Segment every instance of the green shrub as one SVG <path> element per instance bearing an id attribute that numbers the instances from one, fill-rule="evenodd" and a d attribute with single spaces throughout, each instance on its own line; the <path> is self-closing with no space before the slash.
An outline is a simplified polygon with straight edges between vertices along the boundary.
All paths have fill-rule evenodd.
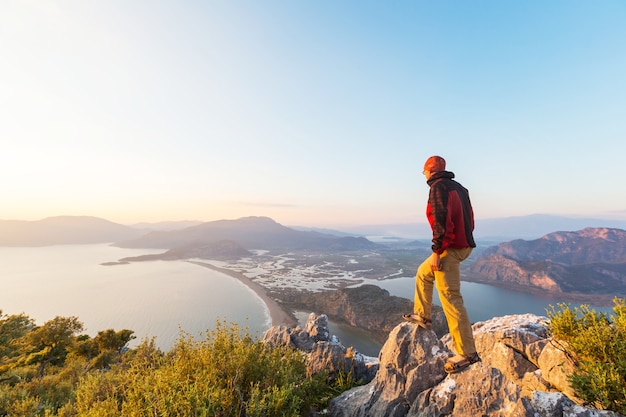
<path id="1" fill-rule="evenodd" d="M 252 339 L 246 330 L 242 332 L 234 323 L 230 327 L 218 322 L 215 330 L 207 332 L 205 340 L 198 341 L 188 335 L 182 335 L 169 353 L 163 354 L 147 342 L 142 343 L 121 365 L 99 374 L 92 373 L 78 386 L 76 394 L 75 415 L 104 416 L 143 416 L 166 415 L 171 417 L 182 416 L 298 416 L 307 414 L 309 408 L 322 407 L 337 391 L 324 374 L 306 376 L 306 356 L 301 352 L 290 348 L 270 347 L 261 341 Z"/>
<path id="2" fill-rule="evenodd" d="M 576 370 L 569 378 L 572 387 L 580 399 L 598 408 L 610 410 L 626 415 L 626 300 L 615 298 L 613 312 L 610 317 L 585 305 L 572 308 L 567 304 L 560 304 L 558 309 L 552 307 L 548 314 L 550 321 L 549 328 L 553 338 L 561 342 L 565 350 L 572 358 L 576 365 Z"/>

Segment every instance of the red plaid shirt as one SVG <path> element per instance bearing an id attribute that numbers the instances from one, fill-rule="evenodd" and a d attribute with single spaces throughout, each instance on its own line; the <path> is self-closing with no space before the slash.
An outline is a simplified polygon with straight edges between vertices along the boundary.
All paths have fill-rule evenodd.
<path id="1" fill-rule="evenodd" d="M 473 211 L 470 200 L 468 190 L 459 183 L 453 180 L 454 173 L 447 171 L 434 172 L 427 182 L 430 187 L 430 190 L 426 213 L 429 222 L 433 233 L 432 248 L 433 252 L 440 254 L 448 248 L 457 248 L 476 247 L 473 235 L 474 224 Z"/>

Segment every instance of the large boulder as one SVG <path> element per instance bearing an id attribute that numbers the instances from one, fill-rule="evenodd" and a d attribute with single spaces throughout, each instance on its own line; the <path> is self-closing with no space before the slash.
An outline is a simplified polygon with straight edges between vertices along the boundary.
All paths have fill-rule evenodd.
<path id="1" fill-rule="evenodd" d="M 421 392 L 431 387 L 435 386 L 445 378 L 446 374 L 443 368 L 445 361 L 451 354 L 438 338 L 434 331 L 423 329 L 413 324 L 406 322 L 397 326 L 390 334 L 379 355 L 380 366 L 375 378 L 367 387 L 358 387 L 348 391 L 331 401 L 328 414 L 335 416 L 405 416 L 413 402 Z"/>
<path id="2" fill-rule="evenodd" d="M 544 417 L 620 417 L 620 414 L 611 411 L 592 409 L 578 405 L 573 402 L 566 396 L 562 393 L 558 392 L 541 392 L 537 391 L 532 395 L 531 403 L 539 416 Z"/>
<path id="3" fill-rule="evenodd" d="M 520 389 L 515 383 L 507 379 L 501 371 L 483 363 L 476 363 L 467 371 L 451 375 L 439 384 L 422 392 L 412 404 L 407 416 L 414 417 L 438 417 L 444 415 L 466 416 L 483 415 L 498 417 L 506 417 L 517 416 L 534 417 L 534 412 L 527 399 L 520 397 Z"/>
<path id="4" fill-rule="evenodd" d="M 500 370 L 506 378 L 520 385 L 528 373 L 534 372 L 538 369 L 539 357 L 543 349 L 549 342 L 547 338 L 547 318 L 530 314 L 523 315 L 511 315 L 492 319 L 488 321 L 476 323 L 473 327 L 474 338 L 477 350 L 480 354 L 483 363 L 489 366 Z M 454 345 L 449 334 L 442 338 L 442 342 L 451 350 Z"/>
<path id="5" fill-rule="evenodd" d="M 577 403 L 583 402 L 577 398 L 568 380 L 569 375 L 571 375 L 576 368 L 572 359 L 565 351 L 563 347 L 553 340 L 550 340 L 541 351 L 537 359 L 537 365 L 541 371 L 544 379 L 550 383 L 555 389 L 562 392 Z"/>

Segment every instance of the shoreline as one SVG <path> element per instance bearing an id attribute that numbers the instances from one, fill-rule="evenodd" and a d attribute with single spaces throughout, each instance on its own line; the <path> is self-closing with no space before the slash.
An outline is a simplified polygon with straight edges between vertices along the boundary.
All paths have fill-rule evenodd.
<path id="1" fill-rule="evenodd" d="M 613 295 L 597 294 L 588 294 L 564 292 L 551 291 L 535 287 L 530 287 L 509 282 L 498 281 L 479 279 L 462 275 L 461 281 L 469 282 L 487 285 L 512 291 L 553 300 L 557 303 L 573 303 L 584 304 L 599 307 L 610 307 L 614 306 L 613 299 L 618 296 Z"/>
<path id="2" fill-rule="evenodd" d="M 271 326 L 279 326 L 281 325 L 293 327 L 299 324 L 292 312 L 285 309 L 275 300 L 268 295 L 266 289 L 259 284 L 254 282 L 241 273 L 224 268 L 221 268 L 211 264 L 203 262 L 187 260 L 187 262 L 195 264 L 227 275 L 238 280 L 253 291 L 262 300 L 269 312 L 271 322 Z"/>

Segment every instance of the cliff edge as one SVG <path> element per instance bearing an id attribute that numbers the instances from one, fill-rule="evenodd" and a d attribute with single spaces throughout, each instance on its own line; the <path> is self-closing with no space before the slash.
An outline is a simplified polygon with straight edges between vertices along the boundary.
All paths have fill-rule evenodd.
<path id="1" fill-rule="evenodd" d="M 434 331 L 422 329 L 412 323 L 404 322 L 397 325 L 390 333 L 378 356 L 378 361 L 365 360 L 358 353 L 352 354 L 328 333 L 325 317 L 312 314 L 305 329 L 271 328 L 266 334 L 266 342 L 286 344 L 302 349 L 303 341 L 309 358 L 309 366 L 318 370 L 333 363 L 333 369 L 351 370 L 367 383 L 342 393 L 331 401 L 326 414 L 335 417 L 355 417 L 378 416 L 401 417 L 469 416 L 534 417 L 620 417 L 617 413 L 582 406 L 572 390 L 567 379 L 574 369 L 571 361 L 564 351 L 547 336 L 547 317 L 528 314 L 499 317 L 473 325 L 477 349 L 482 360 L 459 373 L 448 375 L 443 369 L 446 358 L 452 355 L 452 342 L 449 334 L 439 339 Z"/>
<path id="2" fill-rule="evenodd" d="M 474 324 L 473 328 L 477 348 L 482 360 L 459 373 L 448 375 L 443 370 L 444 361 L 452 352 L 452 342 L 449 334 L 438 340 L 434 332 L 421 329 L 410 323 L 399 324 L 390 334 L 379 355 L 379 369 L 374 379 L 366 385 L 354 388 L 333 399 L 329 408 L 329 415 L 336 417 L 390 416 L 399 417 L 469 416 L 473 415 L 511 417 L 575 417 L 590 416 L 617 417 L 617 413 L 582 407 L 566 379 L 573 372 L 573 364 L 567 355 L 547 335 L 547 317 L 526 314 L 505 316 Z"/>

